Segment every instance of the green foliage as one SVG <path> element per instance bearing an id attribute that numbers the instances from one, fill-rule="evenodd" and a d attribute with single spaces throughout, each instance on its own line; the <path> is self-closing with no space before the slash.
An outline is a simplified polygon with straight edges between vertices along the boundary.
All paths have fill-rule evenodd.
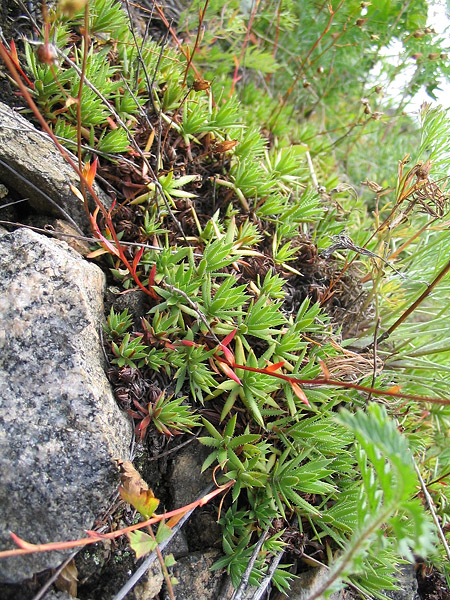
<path id="1" fill-rule="evenodd" d="M 147 352 L 147 346 L 141 343 L 143 336 L 137 336 L 131 339 L 130 333 L 126 333 L 120 345 L 112 341 L 112 350 L 116 358 L 114 358 L 112 362 L 120 367 L 122 367 L 126 365 L 133 368 L 142 367 L 145 363 Z"/>
<path id="2" fill-rule="evenodd" d="M 133 324 L 132 318 L 129 314 L 127 309 L 120 313 L 116 313 L 112 306 L 110 312 L 110 313 L 105 324 L 103 326 L 104 331 L 107 333 L 108 337 L 115 338 L 122 336 Z"/>
<path id="3" fill-rule="evenodd" d="M 431 524 L 421 507 L 420 502 L 412 497 L 416 481 L 411 454 L 406 440 L 399 432 L 395 425 L 388 417 L 384 408 L 378 404 L 371 403 L 367 408 L 367 413 L 360 410 L 353 414 L 345 410 L 340 411 L 339 420 L 354 432 L 357 441 L 356 454 L 358 465 L 362 478 L 363 488 L 356 506 L 357 524 L 353 534 L 343 553 L 333 566 L 323 589 L 332 589 L 340 578 L 363 571 L 368 545 L 376 543 L 382 550 L 386 545 L 386 541 L 379 534 L 382 527 L 387 527 L 391 551 L 412 559 L 412 551 L 419 554 L 429 552 L 433 542 L 433 538 Z"/>
<path id="4" fill-rule="evenodd" d="M 202 347 L 195 345 L 187 345 L 183 344 L 176 351 L 172 353 L 171 362 L 178 369 L 175 374 L 175 379 L 177 380 L 176 393 L 180 390 L 187 376 L 189 380 L 190 390 L 193 398 L 203 401 L 203 393 L 210 394 L 212 389 L 216 383 L 212 372 L 208 365 L 210 359 L 214 353 L 214 350 L 207 351 Z"/>
<path id="5" fill-rule="evenodd" d="M 86 54 L 85 79 L 80 98 L 81 125 L 89 131 L 89 144 L 102 153 L 111 154 L 127 153 L 134 128 L 144 105 L 149 101 L 149 95 L 145 78 L 139 77 L 137 70 L 141 57 L 144 63 L 142 67 L 149 72 L 157 65 L 159 48 L 157 43 L 149 41 L 138 51 L 128 24 L 128 17 L 117 0 L 96 0 L 89 3 L 89 29 L 92 39 Z M 31 45 L 27 43 L 25 47 L 28 70 L 34 80 L 33 95 L 43 115 L 52 124 L 57 135 L 75 141 L 72 127 L 77 126 L 77 108 L 80 82 L 79 73 L 83 64 L 83 42 L 79 47 L 69 44 L 68 30 L 84 26 L 84 10 L 64 21 L 55 20 L 53 33 L 54 41 L 60 51 L 68 56 L 72 64 L 61 61 L 52 64 L 40 63 Z M 171 51 L 166 49 L 166 54 L 160 62 L 161 76 L 165 76 L 170 72 L 177 83 L 182 71 L 175 67 L 176 61 Z M 180 99 L 180 90 L 171 101 L 167 97 L 170 91 L 166 90 L 163 101 L 173 103 Z M 128 130 L 123 129 L 117 119 L 128 122 Z M 124 86 L 128 86 L 130 93 L 124 93 Z"/>
<path id="6" fill-rule="evenodd" d="M 102 136 L 99 140 L 97 144 L 97 148 L 98 152 L 113 154 L 121 153 L 122 152 L 127 152 L 129 145 L 127 133 L 121 129 L 116 129 Z"/>
<path id="7" fill-rule="evenodd" d="M 193 428 L 199 424 L 199 417 L 193 414 L 184 403 L 185 398 L 181 397 L 172 399 L 170 397 L 166 398 L 161 394 L 153 405 L 148 405 L 148 411 L 150 420 L 159 432 L 171 435 L 174 432 L 190 432 Z"/>

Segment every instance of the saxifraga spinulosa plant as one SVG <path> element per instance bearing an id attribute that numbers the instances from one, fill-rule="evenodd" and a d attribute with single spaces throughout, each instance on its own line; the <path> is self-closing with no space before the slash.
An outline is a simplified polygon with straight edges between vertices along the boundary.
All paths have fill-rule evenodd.
<path id="1" fill-rule="evenodd" d="M 202 40 L 192 38 L 194 9 L 179 15 L 179 27 L 191 32 L 189 51 L 179 45 L 167 29 L 162 43 L 143 35 L 114 0 L 94 0 L 77 12 L 55 9 L 44 24 L 43 40 L 55 48 L 55 61 L 41 62 L 35 45 L 25 44 L 30 93 L 55 135 L 85 161 L 98 155 L 103 178 L 127 172 L 127 186 L 116 183 L 129 225 L 120 224 L 119 244 L 137 243 L 126 248 L 130 268 L 124 266 L 108 227 L 100 219 L 101 247 L 93 251 L 124 291 L 140 285 L 150 293 L 148 311 L 139 323 L 126 312 L 110 312 L 104 329 L 112 364 L 150 379 L 158 375 L 175 383 L 148 403 L 129 406 L 142 440 L 152 425 L 167 436 L 204 426 L 199 442 L 211 449 L 202 469 L 214 466 L 217 483 L 232 483 L 229 501 L 220 514 L 224 556 L 212 568 L 225 568 L 238 588 L 251 559 L 255 560 L 247 582 L 259 586 L 276 558 L 294 548 L 285 533 L 296 522 L 297 541 L 306 559 L 329 563 L 329 574 L 315 598 L 349 584 L 364 597 L 384 598 L 383 591 L 395 588 L 395 573 L 402 561 L 427 556 L 442 568 L 447 545 L 438 546 L 427 510 L 432 510 L 442 533 L 448 524 L 449 493 L 443 485 L 450 458 L 448 404 L 430 401 L 447 396 L 449 359 L 445 333 L 448 241 L 445 228 L 448 201 L 442 179 L 448 176 L 449 159 L 443 141 L 450 127 L 444 111 L 423 107 L 419 132 L 408 117 L 384 117 L 381 92 L 355 62 L 355 51 L 372 69 L 394 34 L 388 25 L 396 17 L 404 45 L 412 55 L 422 54 L 424 70 L 409 81 L 403 99 L 411 96 L 419 83 L 445 70 L 433 51 L 443 42 L 429 31 L 415 1 L 405 15 L 399 6 L 383 9 L 369 3 L 342 2 L 321 11 L 308 2 L 301 16 L 295 3 L 281 2 L 277 15 L 269 2 L 255 3 L 253 10 L 216 1 L 208 3 L 200 17 L 209 23 Z M 329 299 L 345 292 L 338 282 L 354 280 L 362 300 L 354 305 L 352 326 L 340 321 Z M 293 578 L 288 564 L 279 564 L 270 577 L 282 592 Z M 371 168 L 354 157 L 363 146 L 380 149 L 380 163 Z M 433 505 L 422 503 L 417 468 L 428 483 Z M 310 265 L 322 272 L 301 286 Z M 403 322 L 402 317 L 419 297 L 416 312 Z M 287 50 L 295 37 L 299 61 Z M 381 77 L 393 78 L 392 69 L 386 64 Z M 316 104 L 323 106 L 322 121 L 315 116 Z M 309 556 L 311 547 L 320 548 L 319 559 Z M 405 129 L 403 140 L 387 134 Z M 389 152 L 400 162 L 400 168 L 386 158 Z M 261 84 L 269 91 L 263 98 L 257 91 Z M 208 417 L 209 406 L 214 406 L 215 421 Z M 410 396 L 427 397 L 426 404 Z M 428 298 L 424 288 L 436 291 Z"/>

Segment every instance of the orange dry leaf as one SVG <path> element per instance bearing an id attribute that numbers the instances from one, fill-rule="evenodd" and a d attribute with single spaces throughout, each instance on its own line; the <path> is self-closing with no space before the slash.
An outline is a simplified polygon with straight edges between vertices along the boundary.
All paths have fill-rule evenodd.
<path id="1" fill-rule="evenodd" d="M 195 79 L 192 86 L 195 92 L 206 90 L 210 88 L 211 86 L 211 82 L 200 78 L 196 78 L 198 79 Z"/>
<path id="2" fill-rule="evenodd" d="M 19 67 L 20 65 L 18 56 L 16 48 L 15 42 L 16 41 L 12 40 L 10 42 L 10 56 L 14 63 L 16 67 Z"/>
<path id="3" fill-rule="evenodd" d="M 286 361 L 282 361 L 277 363 L 269 365 L 266 367 L 265 367 L 264 371 L 267 373 L 273 373 L 275 372 L 284 366 L 285 362 Z"/>
<path id="4" fill-rule="evenodd" d="M 169 528 L 173 528 L 180 520 L 186 513 L 188 511 L 186 511 L 172 517 L 168 520 L 166 524 Z"/>
<path id="5" fill-rule="evenodd" d="M 84 177 L 88 183 L 88 184 L 92 186 L 93 185 L 97 169 L 97 164 L 98 160 L 96 156 L 91 165 L 90 161 L 87 161 L 84 165 L 82 171 Z"/>
<path id="6" fill-rule="evenodd" d="M 236 140 L 226 140 L 221 142 L 217 142 L 214 146 L 212 150 L 216 153 L 223 153 L 228 151 L 235 147 L 239 142 Z"/>
<path id="7" fill-rule="evenodd" d="M 304 392 L 297 383 L 293 382 L 291 382 L 291 386 L 295 394 L 306 406 L 310 406 L 309 402 Z"/>
<path id="8" fill-rule="evenodd" d="M 330 379 L 330 373 L 327 366 L 325 362 L 321 360 L 319 360 L 319 364 L 322 371 L 323 375 L 325 379 Z"/>
<path id="9" fill-rule="evenodd" d="M 115 459 L 121 473 L 122 486 L 119 487 L 119 492 L 122 499 L 130 504 L 137 510 L 147 519 L 151 517 L 159 504 L 159 500 L 155 497 L 152 491 L 136 470 L 130 461 L 124 461 Z"/>
<path id="10" fill-rule="evenodd" d="M 401 392 L 401 387 L 398 385 L 394 385 L 390 387 L 385 391 L 392 393 L 397 393 Z"/>

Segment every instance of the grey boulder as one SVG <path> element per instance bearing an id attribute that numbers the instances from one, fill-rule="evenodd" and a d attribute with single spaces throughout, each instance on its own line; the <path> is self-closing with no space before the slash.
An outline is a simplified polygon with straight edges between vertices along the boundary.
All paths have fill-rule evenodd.
<path id="1" fill-rule="evenodd" d="M 10 530 L 28 542 L 39 543 L 70 540 L 85 536 L 117 487 L 119 480 L 113 461 L 115 457 L 127 459 L 132 427 L 125 415 L 118 408 L 104 372 L 99 330 L 103 316 L 104 275 L 98 267 L 87 262 L 63 242 L 51 240 L 28 230 L 24 229 L 0 236 L 0 549 L 15 548 L 9 536 Z M 17 583 L 44 569 L 56 567 L 67 554 L 59 552 L 47 552 L 0 560 L 0 582 Z"/>

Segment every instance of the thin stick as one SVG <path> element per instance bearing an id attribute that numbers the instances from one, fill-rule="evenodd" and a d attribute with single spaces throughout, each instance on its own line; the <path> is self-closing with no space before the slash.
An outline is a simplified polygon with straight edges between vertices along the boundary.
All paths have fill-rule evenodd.
<path id="1" fill-rule="evenodd" d="M 66 220 L 83 236 L 83 232 L 79 226 L 69 214 L 56 202 L 47 194 L 21 174 L 17 171 L 8 165 L 7 163 L 0 159 L 0 164 L 15 176 L 32 188 L 34 191 L 59 210 Z"/>
<path id="2" fill-rule="evenodd" d="M 119 73 L 121 79 L 134 101 L 138 110 L 143 117 L 146 121 L 147 124 L 151 130 L 155 130 L 151 122 L 148 117 L 147 113 L 143 108 L 139 102 L 136 96 L 130 87 L 128 83 L 122 73 Z M 94 148 L 93 151 L 97 151 Z"/>
<path id="3" fill-rule="evenodd" d="M 50 228 L 50 224 L 47 229 L 45 228 L 40 228 L 23 224 L 21 223 L 3 220 L 0 220 L 0 225 L 9 225 L 23 228 L 50 235 L 57 238 L 64 237 L 92 243 L 97 243 L 99 242 L 98 238 L 88 237 L 87 236 L 71 234 L 62 232 L 58 232 Z M 168 249 L 157 246 L 143 243 L 133 242 L 121 241 L 122 246 L 138 247 L 162 252 Z M 197 258 L 201 258 L 204 256 L 199 253 L 193 253 L 193 256 Z M 171 254 L 176 254 L 178 250 L 171 250 Z M 0 206 L 0 210 L 6 206 L 6 205 Z"/>
<path id="4" fill-rule="evenodd" d="M 136 142 L 130 130 L 121 118 L 120 116 L 103 94 L 94 86 L 86 76 L 84 76 L 84 84 L 92 90 L 102 101 L 105 107 L 112 115 L 116 120 L 119 125 L 123 128 L 127 135 L 128 141 L 135 151 L 144 159 L 156 183 L 157 180 L 152 168 L 148 162 L 142 151 Z M 57 49 L 57 53 L 63 60 L 65 62 L 74 69 L 77 74 L 81 77 L 82 71 L 69 57 L 65 55 L 63 51 Z"/>
<path id="5" fill-rule="evenodd" d="M 89 2 L 85 6 L 84 16 L 83 49 L 82 66 L 79 81 L 79 87 L 77 97 L 76 111 L 77 127 L 77 148 L 78 166 L 81 173 L 83 171 L 82 148 L 82 126 L 81 103 L 87 63 L 89 36 Z M 80 187 L 83 198 L 86 198 L 86 189 L 84 177 L 80 175 Z M 88 204 L 85 201 L 84 206 L 89 220 L 90 214 Z M 55 80 L 57 80 L 55 73 L 54 75 Z"/>
<path id="6" fill-rule="evenodd" d="M 50 587 L 56 580 L 67 565 L 69 564 L 79 551 L 77 550 L 71 554 L 56 570 L 53 574 L 46 582 L 33 598 L 32 600 L 40 600 Z"/>
<path id="7" fill-rule="evenodd" d="M 390 336 L 395 329 L 404 322 L 411 313 L 427 298 L 434 288 L 441 280 L 450 270 L 450 259 L 431 284 L 427 285 L 427 287 L 424 291 L 419 297 L 394 323 L 391 327 L 378 338 L 377 344 L 379 344 Z"/>
<path id="8" fill-rule="evenodd" d="M 265 592 L 270 583 L 277 568 L 284 554 L 284 548 L 278 552 L 278 553 L 274 558 L 266 575 L 263 579 L 259 584 L 258 588 L 255 593 L 250 600 L 260 600 Z"/>
<path id="9" fill-rule="evenodd" d="M 147 557 L 141 565 L 122 588 L 120 590 L 111 600 L 123 600 L 131 589 L 132 589 L 145 574 L 157 557 L 156 550 Z M 172 529 L 172 536 L 160 544 L 159 545 L 159 550 L 163 551 L 164 549 L 178 532 L 190 517 L 195 508 L 190 509 Z M 198 499 L 202 498 L 210 492 L 214 485 L 210 484 L 202 493 Z"/>
<path id="10" fill-rule="evenodd" d="M 311 177 L 314 187 L 317 192 L 319 191 L 319 185 L 316 174 L 314 168 L 309 150 L 306 152 L 306 156 Z"/>
<path id="11" fill-rule="evenodd" d="M 374 388 L 375 384 L 376 377 L 377 371 L 377 340 L 378 332 L 380 324 L 380 317 L 378 317 L 376 321 L 374 334 L 373 351 L 373 371 L 371 387 Z M 370 400 L 373 393 L 369 393 L 368 400 Z"/>
<path id="12" fill-rule="evenodd" d="M 450 562 L 450 548 L 441 527 L 437 516 L 434 508 L 434 504 L 430 494 L 429 493 L 426 485 L 422 477 L 419 469 L 413 457 L 413 462 L 415 470 L 417 475 L 425 498 L 433 520 L 437 529 L 438 535 L 444 547 L 447 557 Z"/>
<path id="13" fill-rule="evenodd" d="M 136 38 L 134 23 L 132 17 L 128 0 L 125 0 L 125 3 L 128 15 L 130 28 L 138 55 L 139 62 L 138 64 L 142 66 L 147 84 L 148 91 L 150 100 L 156 115 L 157 111 L 156 107 L 154 103 L 153 92 L 153 86 L 154 80 L 150 83 L 150 78 L 145 63 L 143 59 L 141 48 L 138 43 L 137 36 Z M 156 70 L 157 72 L 158 65 Z M 153 8 L 152 11 L 153 14 Z M 159 66 L 159 60 L 158 63 Z"/>
<path id="14" fill-rule="evenodd" d="M 168 284 L 164 284 L 166 288 L 170 291 L 174 293 L 174 292 L 181 295 L 196 313 L 216 342 L 216 343 L 220 345 L 220 341 L 215 334 L 211 328 L 204 314 L 200 309 L 197 303 L 191 300 L 187 294 L 183 291 L 176 287 Z"/>
<path id="15" fill-rule="evenodd" d="M 245 570 L 242 576 L 241 581 L 238 587 L 235 591 L 231 599 L 232 600 L 242 600 L 242 596 L 246 589 L 248 585 L 250 575 L 256 561 L 259 553 L 263 544 L 266 539 L 269 528 L 269 526 L 266 526 L 259 539 L 253 551 L 249 561 Z"/>
<path id="16" fill-rule="evenodd" d="M 180 449 L 196 440 L 199 434 L 198 432 L 195 436 L 176 446 L 164 452 L 152 457 L 147 458 L 146 461 L 149 462 L 153 461 L 158 460 L 171 454 L 180 450 Z"/>
<path id="17" fill-rule="evenodd" d="M 21 199 L 9 202 L 5 204 L 1 204 L 0 206 L 0 210 L 5 209 L 5 208 L 19 204 L 23 202 L 29 201 L 29 198 L 21 198 Z"/>

